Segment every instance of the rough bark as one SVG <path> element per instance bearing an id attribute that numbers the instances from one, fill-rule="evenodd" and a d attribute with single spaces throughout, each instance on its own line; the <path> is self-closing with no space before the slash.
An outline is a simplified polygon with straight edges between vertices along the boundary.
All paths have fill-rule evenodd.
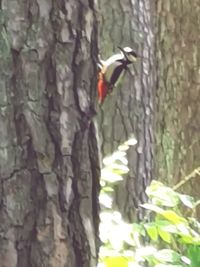
<path id="1" fill-rule="evenodd" d="M 96 95 L 96 67 L 95 56 L 97 52 L 97 29 L 95 5 L 93 1 L 32 0 L 28 1 L 18 0 L 1 0 L 0 5 L 0 151 L 0 267 L 11 267 L 44 266 L 77 267 L 96 267 L 96 259 L 98 224 L 98 203 L 97 198 L 99 187 L 98 179 L 99 173 L 98 152 L 95 127 L 91 118 L 94 112 L 93 102 Z"/>
<path id="2" fill-rule="evenodd" d="M 200 17 L 200 4 L 199 0 L 187 1 L 175 1 L 169 0 L 165 1 L 157 0 L 157 56 L 158 60 L 157 64 L 158 78 L 159 76 L 156 102 L 157 126 L 157 149 L 155 161 L 157 166 L 158 177 L 163 180 L 167 181 L 171 184 L 175 184 L 187 174 L 200 165 L 200 108 L 199 104 L 200 96 Z M 191 184 L 187 184 L 187 191 L 199 197 L 200 189 L 198 180 L 193 180 Z M 182 191 L 186 190 L 185 186 Z"/>
<path id="3" fill-rule="evenodd" d="M 138 142 L 137 146 L 130 149 L 128 156 L 130 171 L 127 177 L 116 190 L 116 202 L 119 209 L 123 213 L 124 217 L 132 221 L 136 217 L 141 217 L 141 213 L 137 211 L 139 203 L 146 201 L 145 189 L 153 177 L 153 172 L 154 166 L 153 161 L 154 147 L 153 124 L 155 76 L 154 51 L 154 38 L 153 34 L 154 14 L 154 1 L 146 0 L 134 1 L 113 1 L 103 0 L 99 2 L 101 11 L 99 37 L 100 49 L 102 58 L 106 58 L 112 55 L 113 51 L 117 52 L 117 46 L 129 46 L 135 49 L 138 53 L 146 58 L 145 60 L 139 60 L 134 67 L 130 67 L 130 72 L 126 74 L 120 86 L 114 89 L 112 94 L 108 97 L 99 113 L 98 121 L 101 138 L 101 148 L 103 156 L 110 154 L 121 144 L 134 134 Z"/>

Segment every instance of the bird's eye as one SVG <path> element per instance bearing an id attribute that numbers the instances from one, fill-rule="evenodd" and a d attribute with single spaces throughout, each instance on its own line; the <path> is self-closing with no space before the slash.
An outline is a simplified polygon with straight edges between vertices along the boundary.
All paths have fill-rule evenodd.
<path id="1" fill-rule="evenodd" d="M 137 54 L 133 51 L 132 50 L 131 55 L 136 58 L 137 58 Z"/>

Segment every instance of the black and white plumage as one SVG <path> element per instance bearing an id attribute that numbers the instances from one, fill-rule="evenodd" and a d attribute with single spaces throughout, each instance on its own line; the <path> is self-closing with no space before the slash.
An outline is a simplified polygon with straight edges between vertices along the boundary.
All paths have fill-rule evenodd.
<path id="1" fill-rule="evenodd" d="M 124 72 L 127 68 L 127 66 L 133 63 L 137 60 L 138 56 L 136 52 L 132 49 L 129 47 L 122 48 L 118 48 L 122 51 L 119 53 L 111 56 L 111 57 L 104 61 L 105 60 L 100 60 L 99 66 L 100 68 L 98 87 L 99 100 L 101 104 L 102 103 L 104 99 L 117 83 L 120 79 Z"/>

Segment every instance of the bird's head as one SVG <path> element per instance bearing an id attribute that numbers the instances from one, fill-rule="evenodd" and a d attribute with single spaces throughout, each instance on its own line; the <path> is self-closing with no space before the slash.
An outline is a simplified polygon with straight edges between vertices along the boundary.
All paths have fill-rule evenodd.
<path id="1" fill-rule="evenodd" d="M 130 64 L 136 61 L 137 61 L 138 57 L 137 53 L 131 48 L 129 47 L 123 47 L 125 48 L 118 47 L 122 53 L 124 57 L 124 60 L 128 62 Z"/>

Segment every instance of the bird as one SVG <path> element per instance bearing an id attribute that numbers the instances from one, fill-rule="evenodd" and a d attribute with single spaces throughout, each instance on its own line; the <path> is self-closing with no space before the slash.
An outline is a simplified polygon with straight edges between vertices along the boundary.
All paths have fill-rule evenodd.
<path id="1" fill-rule="evenodd" d="M 128 70 L 128 65 L 132 64 L 137 61 L 137 60 L 139 56 L 138 55 L 132 48 L 128 47 L 123 47 L 125 48 L 118 47 L 120 51 L 120 53 L 115 54 L 110 57 L 106 60 L 103 60 L 99 59 L 99 61 L 98 65 L 100 70 L 98 74 L 98 82 L 97 86 L 98 94 L 98 100 L 100 104 L 104 104 L 103 103 L 107 95 L 110 93 L 120 80 L 123 75 L 124 71 Z"/>

